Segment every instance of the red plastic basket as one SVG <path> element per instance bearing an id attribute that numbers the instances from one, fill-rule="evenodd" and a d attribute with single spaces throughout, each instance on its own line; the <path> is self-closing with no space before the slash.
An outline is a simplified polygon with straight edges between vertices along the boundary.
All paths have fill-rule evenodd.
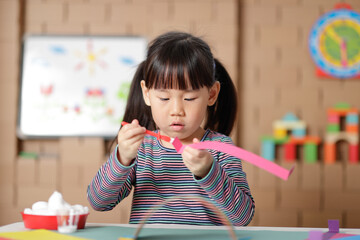
<path id="1" fill-rule="evenodd" d="M 50 216 L 38 215 L 26 214 L 23 212 L 21 212 L 24 224 L 25 227 L 29 229 L 42 229 L 53 230 L 57 230 L 57 217 L 54 215 Z M 85 214 L 81 214 L 79 217 L 79 220 L 77 229 L 83 229 L 85 226 L 86 220 L 89 213 Z"/>

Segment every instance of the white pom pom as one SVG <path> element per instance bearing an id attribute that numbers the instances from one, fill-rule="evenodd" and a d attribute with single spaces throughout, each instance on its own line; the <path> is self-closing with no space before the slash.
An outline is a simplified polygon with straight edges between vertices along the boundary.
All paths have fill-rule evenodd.
<path id="1" fill-rule="evenodd" d="M 33 211 L 29 208 L 25 208 L 24 210 L 24 214 L 33 214 Z"/>
<path id="2" fill-rule="evenodd" d="M 64 202 L 62 194 L 56 191 L 50 196 L 50 197 L 48 201 L 48 209 L 54 211 L 58 210 L 59 209 L 64 208 Z"/>
<path id="3" fill-rule="evenodd" d="M 32 210 L 35 211 L 43 211 L 48 209 L 48 203 L 44 201 L 37 201 L 39 202 L 35 202 L 32 206 Z"/>

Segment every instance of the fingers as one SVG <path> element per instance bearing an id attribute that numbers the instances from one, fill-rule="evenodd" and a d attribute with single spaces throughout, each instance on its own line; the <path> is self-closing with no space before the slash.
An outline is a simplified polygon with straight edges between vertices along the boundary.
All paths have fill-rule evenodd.
<path id="1" fill-rule="evenodd" d="M 123 141 L 125 146 L 129 146 L 133 145 L 137 144 L 135 145 L 140 145 L 140 142 L 141 144 L 143 137 L 144 139 L 144 134 L 140 134 L 133 136 L 133 137 L 122 140 Z"/>
<path id="2" fill-rule="evenodd" d="M 213 159 L 211 155 L 208 151 L 204 150 L 200 150 L 192 147 L 188 145 L 188 147 L 187 145 L 182 153 L 183 161 L 185 165 L 195 176 L 202 177 L 206 176 L 210 169 L 213 161 Z M 195 138 L 194 137 L 193 142 L 194 143 L 199 143 L 200 141 L 199 139 Z"/>
<path id="3" fill-rule="evenodd" d="M 199 143 L 200 142 L 198 138 L 194 138 L 193 141 L 193 143 Z"/>
<path id="4" fill-rule="evenodd" d="M 190 147 L 186 147 L 182 153 L 183 161 L 185 165 L 195 176 L 202 177 L 206 176 L 210 169 L 213 161 L 212 162 L 212 157 L 210 153 L 206 151 L 195 149 Z"/>
<path id="5" fill-rule="evenodd" d="M 184 153 L 189 156 L 192 156 L 194 158 L 199 158 L 203 157 L 206 153 L 208 151 L 204 150 L 201 150 L 194 148 L 190 145 L 187 145 L 184 149 L 183 153 Z M 199 143 L 200 141 L 196 138 L 194 138 L 193 141 L 193 143 Z"/>
<path id="6" fill-rule="evenodd" d="M 140 126 L 138 120 L 134 119 L 130 124 L 127 124 L 121 127 L 119 137 L 121 136 L 122 137 L 125 139 L 131 138 L 135 137 L 135 136 L 140 134 L 141 135 L 145 134 L 146 130 L 145 128 Z M 141 138 L 143 137 L 142 135 Z"/>
<path id="7" fill-rule="evenodd" d="M 136 157 L 137 151 L 145 135 L 146 130 L 145 128 L 140 126 L 138 120 L 133 120 L 132 122 L 121 127 L 121 128 L 118 135 L 118 151 L 120 158 L 120 162 L 124 165 L 129 165 L 134 158 Z"/>

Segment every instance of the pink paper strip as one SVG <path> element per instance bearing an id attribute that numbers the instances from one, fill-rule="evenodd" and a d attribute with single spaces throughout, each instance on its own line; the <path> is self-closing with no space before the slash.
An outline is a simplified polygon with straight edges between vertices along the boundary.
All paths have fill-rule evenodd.
<path id="1" fill-rule="evenodd" d="M 246 161 L 258 167 L 263 169 L 276 176 L 283 179 L 283 180 L 287 180 L 293 171 L 295 166 L 288 170 L 280 166 L 273 162 L 259 156 L 255 154 L 233 145 L 220 142 L 208 141 L 201 142 L 188 145 L 182 145 L 179 139 L 175 137 L 173 144 L 178 153 L 182 153 L 185 147 L 189 146 L 196 149 L 210 149 L 220 151 L 231 155 L 238 158 Z"/>
<path id="2" fill-rule="evenodd" d="M 347 235 L 349 236 L 345 236 L 338 238 L 333 238 L 331 239 L 344 240 L 360 240 L 360 235 Z"/>
<path id="3" fill-rule="evenodd" d="M 323 232 L 321 231 L 310 231 L 309 234 L 308 240 L 322 240 Z"/>

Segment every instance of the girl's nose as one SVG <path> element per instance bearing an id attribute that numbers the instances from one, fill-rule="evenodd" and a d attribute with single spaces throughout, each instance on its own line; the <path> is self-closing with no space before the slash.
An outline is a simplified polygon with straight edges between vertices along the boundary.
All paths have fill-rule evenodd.
<path id="1" fill-rule="evenodd" d="M 172 105 L 171 108 L 171 115 L 174 116 L 183 116 L 185 114 L 184 109 L 184 108 L 183 104 L 181 100 L 174 100 Z"/>

